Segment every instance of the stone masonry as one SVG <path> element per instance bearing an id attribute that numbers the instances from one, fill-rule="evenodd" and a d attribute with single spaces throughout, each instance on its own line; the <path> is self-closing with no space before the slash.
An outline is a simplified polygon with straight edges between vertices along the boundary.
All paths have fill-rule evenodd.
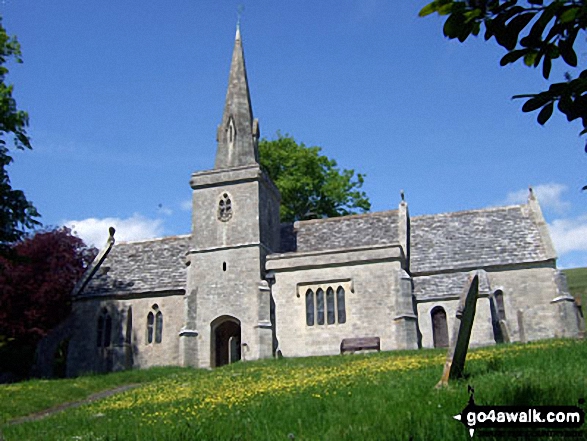
<path id="1" fill-rule="evenodd" d="M 382 350 L 448 346 L 460 295 L 472 270 L 479 276 L 479 292 L 470 345 L 490 345 L 506 341 L 524 341 L 579 334 L 577 309 L 556 266 L 556 255 L 538 201 L 530 191 L 528 204 L 412 217 L 402 194 L 397 210 L 279 224 L 280 193 L 259 165 L 259 122 L 253 116 L 240 31 L 236 32 L 223 117 L 217 129 L 217 151 L 214 169 L 193 173 L 189 182 L 193 193 L 192 230 L 189 235 L 113 244 L 112 239 L 73 296 L 73 313 L 61 333 L 69 339 L 68 375 L 162 365 L 177 365 L 210 368 L 238 361 L 280 356 L 293 357 L 339 354 L 342 339 L 379 337 Z M 57 345 L 57 334 L 46 346 L 52 348 Z"/>

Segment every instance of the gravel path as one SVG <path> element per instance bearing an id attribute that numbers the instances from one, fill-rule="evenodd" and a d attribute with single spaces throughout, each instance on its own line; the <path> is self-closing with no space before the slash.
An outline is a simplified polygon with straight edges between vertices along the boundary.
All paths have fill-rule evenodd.
<path id="1" fill-rule="evenodd" d="M 7 422 L 6 425 L 14 425 L 32 421 L 36 421 L 64 410 L 74 408 L 120 393 L 127 391 L 140 386 L 140 384 L 127 384 L 119 387 L 95 393 L 84 399 L 79 401 L 64 403 L 27 416 L 16 418 Z M 3 439 L 0 432 L 0 441 Z"/>

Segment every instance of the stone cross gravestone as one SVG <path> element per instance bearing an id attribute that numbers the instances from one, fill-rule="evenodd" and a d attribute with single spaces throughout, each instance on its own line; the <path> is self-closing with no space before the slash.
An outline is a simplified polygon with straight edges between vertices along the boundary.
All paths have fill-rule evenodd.
<path id="1" fill-rule="evenodd" d="M 469 344 L 476 309 L 479 287 L 479 275 L 475 272 L 471 272 L 469 276 L 468 282 L 461 294 L 459 304 L 456 313 L 456 320 L 453 329 L 453 337 L 450 343 L 446 361 L 441 379 L 436 386 L 438 388 L 447 385 L 449 380 L 455 379 L 462 376 Z"/>

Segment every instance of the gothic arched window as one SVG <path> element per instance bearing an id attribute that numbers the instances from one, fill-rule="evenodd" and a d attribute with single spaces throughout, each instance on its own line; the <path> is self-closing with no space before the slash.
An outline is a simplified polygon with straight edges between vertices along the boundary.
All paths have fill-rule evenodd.
<path id="1" fill-rule="evenodd" d="M 159 308 L 157 304 L 152 305 L 152 311 L 149 312 L 147 316 L 147 344 L 153 343 L 153 338 L 155 343 L 161 343 L 162 339 L 163 323 L 163 315 Z"/>
<path id="2" fill-rule="evenodd" d="M 308 289 L 306 293 L 306 320 L 307 326 L 313 326 L 314 324 L 314 311 L 315 307 L 314 300 L 314 292 L 310 289 Z"/>
<path id="3" fill-rule="evenodd" d="M 332 288 L 328 287 L 326 294 L 327 316 L 327 323 L 330 324 L 334 324 L 335 322 L 335 303 L 334 292 Z"/>
<path id="4" fill-rule="evenodd" d="M 341 324 L 346 322 L 346 317 L 345 294 L 345 290 L 340 285 L 337 290 L 337 305 L 338 319 L 338 323 L 342 323 Z"/>
<path id="5" fill-rule="evenodd" d="M 320 288 L 319 288 L 316 293 L 317 297 L 317 324 L 319 325 L 323 325 L 324 323 L 324 291 Z"/>
<path id="6" fill-rule="evenodd" d="M 130 344 L 132 343 L 132 307 L 129 307 L 127 313 L 126 333 L 125 334 L 125 343 Z"/>
<path id="7" fill-rule="evenodd" d="M 316 284 L 311 287 L 306 288 L 305 297 L 305 302 L 306 322 L 307 326 L 322 325 L 333 325 L 346 323 L 346 316 L 345 285 L 339 284 L 325 284 Z"/>
<path id="8" fill-rule="evenodd" d="M 102 348 L 110 346 L 111 340 L 112 321 L 111 317 L 106 308 L 103 308 L 98 318 L 97 329 L 97 347 Z"/>
<path id="9" fill-rule="evenodd" d="M 153 341 L 153 336 L 154 320 L 154 316 L 153 312 L 149 312 L 148 316 L 147 317 L 147 343 L 152 343 Z"/>
<path id="10" fill-rule="evenodd" d="M 155 343 L 161 343 L 162 339 L 163 321 L 163 316 L 161 311 L 156 312 L 155 329 Z"/>

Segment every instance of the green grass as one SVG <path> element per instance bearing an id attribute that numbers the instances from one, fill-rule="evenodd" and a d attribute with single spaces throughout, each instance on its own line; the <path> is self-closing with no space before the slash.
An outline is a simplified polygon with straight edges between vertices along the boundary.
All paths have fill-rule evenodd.
<path id="1" fill-rule="evenodd" d="M 93 394 L 127 384 L 150 382 L 183 370 L 180 368 L 168 367 L 166 368 L 155 368 L 143 370 L 136 370 L 114 373 L 106 375 L 93 375 L 83 376 L 73 379 L 39 380 L 38 379 L 11 384 L 0 385 L 0 425 L 15 418 L 32 414 L 64 403 L 82 400 Z"/>
<path id="2" fill-rule="evenodd" d="M 573 295 L 578 295 L 587 296 L 587 268 L 576 268 L 572 269 L 563 270 L 567 278 L 568 285 L 569 289 Z"/>
<path id="3" fill-rule="evenodd" d="M 22 441 L 32 439 L 61 440 L 244 440 L 433 439 L 469 439 L 464 426 L 451 418 L 465 407 L 468 399 L 467 385 L 474 386 L 477 404 L 577 405 L 579 398 L 587 397 L 587 377 L 585 373 L 587 341 L 552 340 L 539 343 L 503 345 L 471 351 L 468 358 L 465 379 L 441 390 L 433 389 L 442 372 L 445 350 L 404 351 L 359 355 L 273 360 L 239 363 L 211 371 L 188 369 L 160 370 L 164 375 L 147 380 L 141 387 L 79 408 L 66 411 L 40 421 L 2 427 L 5 439 Z M 12 403 L 31 400 L 35 387 L 41 393 L 55 389 L 66 389 L 68 383 L 85 379 L 30 382 L 29 391 L 12 391 Z M 128 373 L 86 378 L 106 382 L 111 377 L 124 378 Z M 6 401 L 6 394 L 0 389 L 0 400 Z"/>
<path id="4" fill-rule="evenodd" d="M 587 268 L 577 268 L 573 269 L 568 269 L 563 271 L 567 278 L 568 287 L 570 291 L 573 296 L 581 298 L 583 314 L 585 318 L 587 326 Z"/>

